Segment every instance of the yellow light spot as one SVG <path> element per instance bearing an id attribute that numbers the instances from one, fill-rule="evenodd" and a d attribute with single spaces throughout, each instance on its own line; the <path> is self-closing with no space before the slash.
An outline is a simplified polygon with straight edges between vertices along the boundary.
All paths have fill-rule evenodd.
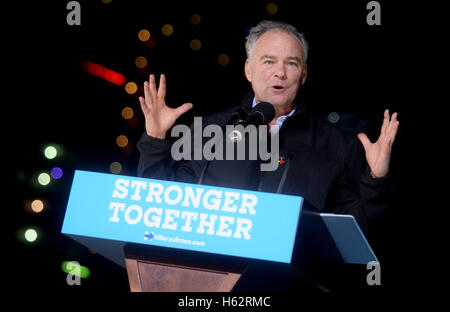
<path id="1" fill-rule="evenodd" d="M 132 82 L 128 82 L 125 86 L 125 89 L 128 94 L 132 94 L 136 93 L 137 89 L 137 87 L 136 83 Z"/>
<path id="2" fill-rule="evenodd" d="M 122 147 L 122 148 L 127 146 L 128 144 L 128 138 L 124 135 L 120 135 L 116 138 L 116 142 L 117 146 Z"/>
<path id="3" fill-rule="evenodd" d="M 168 36 L 172 35 L 174 31 L 174 29 L 172 25 L 168 24 L 164 24 L 161 29 L 163 35 Z"/>
<path id="4" fill-rule="evenodd" d="M 105 4 L 109 4 L 113 1 L 111 0 L 103 0 L 101 1 Z"/>
<path id="5" fill-rule="evenodd" d="M 274 3 L 268 3 L 266 7 L 266 12 L 267 10 L 268 14 L 272 15 L 276 14 L 278 10 L 278 6 Z"/>
<path id="6" fill-rule="evenodd" d="M 147 66 L 147 60 L 146 58 L 142 56 L 138 56 L 135 60 L 135 64 L 137 67 L 142 69 L 143 68 L 146 66 Z"/>
<path id="7" fill-rule="evenodd" d="M 109 168 L 111 173 L 116 174 L 120 173 L 122 170 L 122 165 L 118 162 L 112 162 Z"/>
<path id="8" fill-rule="evenodd" d="M 194 39 L 190 41 L 190 47 L 193 51 L 197 51 L 201 49 L 202 44 L 200 40 L 196 39 Z"/>
<path id="9" fill-rule="evenodd" d="M 201 23 L 201 19 L 202 19 L 200 15 L 196 13 L 195 13 L 193 14 L 192 14 L 190 18 L 190 22 L 194 25 L 197 25 Z"/>
<path id="10" fill-rule="evenodd" d="M 44 208 L 44 204 L 41 200 L 37 199 L 31 203 L 31 208 L 33 212 L 38 213 L 42 212 Z"/>
<path id="11" fill-rule="evenodd" d="M 223 66 L 225 66 L 229 64 L 230 60 L 229 56 L 226 54 L 220 54 L 217 59 L 219 64 Z"/>
<path id="12" fill-rule="evenodd" d="M 149 40 L 150 38 L 150 32 L 148 30 L 144 29 L 143 29 L 138 32 L 138 38 L 143 42 L 145 42 Z"/>
<path id="13" fill-rule="evenodd" d="M 124 109 L 123 107 L 121 114 L 124 119 L 131 119 L 133 117 L 134 113 L 133 109 L 129 107 L 125 107 Z"/>

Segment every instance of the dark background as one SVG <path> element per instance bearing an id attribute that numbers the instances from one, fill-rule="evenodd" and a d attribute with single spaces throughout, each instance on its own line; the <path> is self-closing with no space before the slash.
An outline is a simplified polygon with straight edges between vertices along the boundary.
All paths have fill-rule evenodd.
<path id="1" fill-rule="evenodd" d="M 410 24 L 404 23 L 408 16 L 408 5 L 381 0 L 381 26 L 367 26 L 367 1 L 275 1 L 279 10 L 274 16 L 267 13 L 266 6 L 270 1 L 113 1 L 108 4 L 86 0 L 81 2 L 81 26 L 69 26 L 66 22 L 68 1 L 48 2 L 22 2 L 4 7 L 3 31 L 8 44 L 3 47 L 5 53 L 3 68 L 7 69 L 4 96 L 3 149 L 9 160 L 3 164 L 11 175 L 13 183 L 8 188 L 7 244 L 12 256 L 5 265 L 12 285 L 26 289 L 51 290 L 70 289 L 60 265 L 63 261 L 76 260 L 91 270 L 90 278 L 82 279 L 80 289 L 129 291 L 126 271 L 68 238 L 60 234 L 74 169 L 109 173 L 109 165 L 116 160 L 124 167 L 120 174 L 136 175 L 138 152 L 135 145 L 144 129 L 144 122 L 137 97 L 142 94 L 142 84 L 149 74 L 167 74 L 167 103 L 174 106 L 187 102 L 194 102 L 194 109 L 179 120 L 188 124 L 193 116 L 205 115 L 237 105 L 251 88 L 243 73 L 245 58 L 245 37 L 249 28 L 264 19 L 280 20 L 291 23 L 304 33 L 310 45 L 307 82 L 302 95 L 312 111 L 326 118 L 330 112 L 338 112 L 341 118 L 335 125 L 353 133 L 366 130 L 372 140 L 377 139 L 385 107 L 398 112 L 401 124 L 394 147 L 391 170 L 398 187 L 394 207 L 386 213 L 380 232 L 370 241 L 382 264 L 382 289 L 397 289 L 404 286 L 410 226 L 402 214 L 416 209 L 415 201 L 406 202 L 412 160 L 408 156 L 414 123 L 412 112 L 417 108 L 404 96 L 421 87 L 410 83 L 415 80 L 411 68 L 417 60 L 417 45 Z M 117 86 L 83 71 L 79 63 L 86 60 L 94 62 L 125 75 L 128 81 L 135 81 L 139 88 L 135 95 L 127 94 L 123 86 Z M 36 181 L 38 173 L 50 170 L 55 165 L 64 170 L 63 178 L 41 187 Z M 48 161 L 43 155 L 43 148 L 48 144 L 56 144 L 62 153 L 56 158 Z M 27 212 L 30 200 L 42 199 L 46 206 L 41 214 Z M 22 234 L 29 226 L 38 230 L 38 239 L 33 243 L 26 243 Z M 153 48 L 138 40 L 137 33 L 144 28 L 150 31 Z M 146 69 L 138 69 L 134 63 L 136 56 L 145 56 L 149 63 Z M 130 120 L 123 119 L 120 112 L 127 105 L 134 110 L 135 116 Z M 127 148 L 119 148 L 115 143 L 116 137 L 122 134 L 129 138 Z M 200 39 L 203 45 L 199 51 L 192 51 L 188 45 L 191 39 Z M 173 24 L 174 34 L 168 37 L 161 34 L 163 24 Z M 227 66 L 218 65 L 217 58 L 222 52 L 231 58 Z M 193 25 L 189 19 L 194 12 L 202 17 L 200 25 Z"/>

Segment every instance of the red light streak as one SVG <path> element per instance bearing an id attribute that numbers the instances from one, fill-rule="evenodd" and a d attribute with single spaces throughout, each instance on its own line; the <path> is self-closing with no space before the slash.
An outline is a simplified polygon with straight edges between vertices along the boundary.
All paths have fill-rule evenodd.
<path id="1" fill-rule="evenodd" d="M 123 75 L 93 62 L 89 61 L 82 61 L 81 64 L 82 69 L 87 72 L 93 75 L 120 86 L 124 85 L 126 82 L 126 77 Z"/>

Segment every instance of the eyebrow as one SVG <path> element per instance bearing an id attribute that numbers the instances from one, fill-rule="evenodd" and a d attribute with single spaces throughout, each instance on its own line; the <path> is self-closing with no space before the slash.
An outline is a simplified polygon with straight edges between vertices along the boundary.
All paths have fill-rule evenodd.
<path id="1" fill-rule="evenodd" d="M 293 56 L 287 57 L 288 60 L 294 60 L 300 63 L 302 63 L 301 59 L 299 57 Z"/>
<path id="2" fill-rule="evenodd" d="M 276 59 L 276 56 L 265 54 L 259 58 L 261 59 L 259 60 L 267 59 L 265 58 L 272 59 Z M 290 56 L 286 58 L 289 60 L 294 60 L 300 63 L 302 63 L 301 59 L 298 57 L 294 56 Z"/>
<path id="3" fill-rule="evenodd" d="M 265 59 L 263 58 L 275 59 L 276 57 L 272 55 L 265 54 L 259 58 L 261 59 L 259 60 Z"/>

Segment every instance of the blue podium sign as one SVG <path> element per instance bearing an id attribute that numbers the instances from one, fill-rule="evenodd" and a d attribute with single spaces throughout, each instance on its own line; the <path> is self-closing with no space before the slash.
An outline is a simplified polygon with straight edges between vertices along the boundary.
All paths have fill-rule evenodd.
<path id="1" fill-rule="evenodd" d="M 87 240 L 97 239 L 110 240 L 113 246 L 122 246 L 121 242 L 128 242 L 249 258 L 279 262 L 290 263 L 303 199 L 302 197 L 225 188 L 99 173 L 76 170 L 61 233 Z"/>

